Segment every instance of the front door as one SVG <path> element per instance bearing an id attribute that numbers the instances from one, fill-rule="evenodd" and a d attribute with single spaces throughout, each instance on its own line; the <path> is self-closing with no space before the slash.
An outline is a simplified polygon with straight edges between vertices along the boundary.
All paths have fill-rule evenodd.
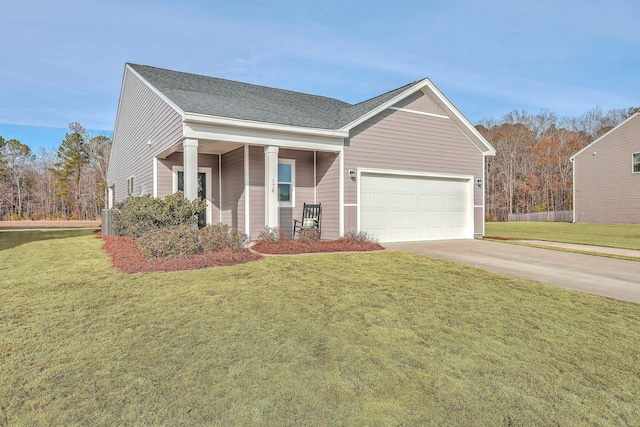
<path id="1" fill-rule="evenodd" d="M 207 186 L 206 173 L 204 172 L 198 172 L 198 191 L 197 196 L 203 200 L 207 198 L 207 191 L 206 184 Z M 184 171 L 177 171 L 178 186 L 178 191 L 184 191 Z M 198 221 L 198 226 L 201 228 L 206 226 L 206 210 L 200 213 Z"/>

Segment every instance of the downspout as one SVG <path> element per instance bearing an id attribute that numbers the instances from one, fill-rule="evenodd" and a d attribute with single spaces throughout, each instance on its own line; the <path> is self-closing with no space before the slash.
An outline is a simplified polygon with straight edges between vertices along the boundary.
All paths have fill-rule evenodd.
<path id="1" fill-rule="evenodd" d="M 573 216 L 572 221 L 572 223 L 576 223 L 576 179 L 575 174 L 576 176 L 576 170 L 575 159 L 576 158 L 572 157 L 569 159 L 572 164 L 572 176 L 573 180 L 572 185 L 572 205 L 573 203 L 572 212 Z"/>
<path id="2" fill-rule="evenodd" d="M 219 170 L 219 222 L 222 223 L 223 221 L 222 199 L 222 154 L 219 154 L 219 160 L 218 164 Z"/>
<path id="3" fill-rule="evenodd" d="M 244 171 L 245 191 L 244 189 L 245 197 L 244 203 L 245 205 L 245 234 L 250 235 L 250 185 L 249 162 L 250 158 L 249 153 L 249 146 L 245 144 L 244 149 Z"/>

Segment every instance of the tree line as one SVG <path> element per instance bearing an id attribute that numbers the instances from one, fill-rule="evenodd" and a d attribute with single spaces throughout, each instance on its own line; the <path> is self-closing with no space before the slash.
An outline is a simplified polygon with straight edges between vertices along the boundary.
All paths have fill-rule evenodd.
<path id="1" fill-rule="evenodd" d="M 535 115 L 524 111 L 514 111 L 505 115 L 499 119 L 485 119 L 475 128 L 496 148 L 496 156 L 488 158 L 485 165 L 486 219 L 492 221 L 507 221 L 509 213 L 526 213 L 569 210 L 573 209 L 573 178 L 570 157 L 581 149 L 601 136 L 632 115 L 640 111 L 638 107 L 605 111 L 596 107 L 579 117 L 560 117 L 549 111 L 543 110 Z"/>
<path id="2" fill-rule="evenodd" d="M 578 117 L 560 117 L 546 109 L 534 114 L 523 111 L 513 111 L 499 118 L 484 119 L 475 127 L 496 148 L 496 156 L 487 158 L 485 167 L 486 217 L 492 221 L 507 221 L 509 213 L 523 213 L 572 210 L 572 166 L 569 159 L 575 153 L 635 113 L 640 112 L 640 107 L 606 110 L 595 108 Z M 15 139 L 6 140 L 0 136 L 0 220 L 41 219 L 96 219 L 108 198 L 106 175 L 112 139 L 104 135 L 90 136 L 78 122 L 69 123 L 69 131 L 56 152 L 42 149 L 36 154 L 26 145 Z"/>
<path id="3" fill-rule="evenodd" d="M 112 139 L 104 135 L 90 136 L 81 124 L 74 122 L 69 124 L 69 130 L 57 151 L 41 149 L 35 154 L 29 146 L 15 139 L 6 140 L 0 135 L 0 220 L 40 220 L 63 219 L 91 220 L 99 217 L 101 208 L 104 208 L 108 197 L 106 175 Z"/>

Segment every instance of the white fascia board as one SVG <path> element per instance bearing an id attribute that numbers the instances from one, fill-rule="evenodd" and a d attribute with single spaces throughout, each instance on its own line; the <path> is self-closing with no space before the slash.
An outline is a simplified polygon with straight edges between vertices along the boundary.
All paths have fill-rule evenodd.
<path id="1" fill-rule="evenodd" d="M 636 113 L 631 116 L 597 139 L 570 157 L 570 160 L 574 161 L 577 156 L 590 149 L 596 144 L 625 124 L 633 119 L 638 116 L 640 116 L 640 113 Z"/>
<path id="2" fill-rule="evenodd" d="M 208 124 L 185 122 L 183 125 L 183 137 L 188 138 L 194 138 L 204 140 L 210 140 L 262 146 L 276 146 L 282 148 L 287 148 L 303 150 L 331 152 L 339 152 L 343 151 L 344 145 L 344 137 L 294 134 L 286 132 L 278 132 L 261 129 L 255 129 L 243 127 L 234 127 L 222 126 L 214 124 Z"/>
<path id="3" fill-rule="evenodd" d="M 158 96 L 173 109 L 184 118 L 185 112 L 161 92 L 154 86 L 150 83 L 136 71 L 128 63 L 126 66 L 128 70 L 138 78 Z"/>
<path id="4" fill-rule="evenodd" d="M 492 156 L 496 154 L 495 150 L 491 145 L 443 94 L 427 77 L 398 95 L 350 123 L 340 129 L 347 131 L 385 110 L 393 106 L 401 100 L 421 89 L 426 95 L 435 97 L 440 106 L 454 121 L 457 125 L 463 127 L 463 131 L 469 138 L 485 156 Z"/>
<path id="5" fill-rule="evenodd" d="M 280 124 L 239 119 L 208 115 L 199 113 L 185 113 L 183 117 L 185 122 L 209 124 L 219 125 L 229 127 L 235 127 L 276 132 L 337 138 L 344 138 L 348 137 L 348 131 L 315 128 Z"/>
<path id="6" fill-rule="evenodd" d="M 453 120 L 485 156 L 496 156 L 496 150 L 478 131 L 468 120 L 446 97 L 429 79 L 425 79 L 420 88 L 426 95 L 435 97 L 438 103 L 450 116 Z"/>
<path id="7" fill-rule="evenodd" d="M 404 98 L 420 89 L 421 85 L 422 85 L 426 79 L 412 86 L 400 94 L 360 117 L 342 127 L 341 130 L 348 132 L 353 128 L 367 120 L 392 106 Z"/>

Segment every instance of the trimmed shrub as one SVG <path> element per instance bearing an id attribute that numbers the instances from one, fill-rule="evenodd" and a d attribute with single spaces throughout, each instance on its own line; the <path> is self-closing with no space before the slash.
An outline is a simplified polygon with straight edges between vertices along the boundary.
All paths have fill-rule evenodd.
<path id="1" fill-rule="evenodd" d="M 190 225 L 179 225 L 158 229 L 146 233 L 137 239 L 136 243 L 145 256 L 149 258 L 158 258 L 172 256 L 186 256 L 200 253 L 203 251 L 203 247 L 198 236 L 198 229 Z"/>
<path id="2" fill-rule="evenodd" d="M 258 236 L 256 241 L 259 243 L 268 243 L 283 242 L 289 239 L 285 231 L 277 227 L 265 227 Z"/>
<path id="3" fill-rule="evenodd" d="M 363 231 L 358 232 L 354 231 L 349 231 L 339 238 L 338 241 L 349 244 L 374 243 L 379 243 L 378 240 L 368 234 L 367 232 Z"/>
<path id="4" fill-rule="evenodd" d="M 320 230 L 316 229 L 306 229 L 301 232 L 301 234 L 295 239 L 303 243 L 314 243 L 320 241 Z"/>
<path id="5" fill-rule="evenodd" d="M 185 198 L 183 192 L 179 191 L 162 199 L 155 198 L 150 195 L 131 197 L 117 204 L 112 217 L 114 230 L 117 235 L 130 237 L 136 239 L 149 232 L 164 228 L 181 225 L 197 226 L 199 214 L 206 209 L 206 202 L 200 198 L 192 201 Z"/>
<path id="6" fill-rule="evenodd" d="M 235 251 L 243 248 L 249 241 L 248 235 L 237 230 L 233 230 L 230 226 L 223 224 L 218 224 L 205 227 L 198 231 L 198 237 L 205 252 L 230 251 Z"/>
<path id="7" fill-rule="evenodd" d="M 149 258 L 159 258 L 171 256 L 185 256 L 209 252 L 232 252 L 241 250 L 248 242 L 248 235 L 233 229 L 227 225 L 219 224 L 198 229 L 191 225 L 180 225 L 154 230 L 146 233 L 136 240 L 139 249 Z"/>

